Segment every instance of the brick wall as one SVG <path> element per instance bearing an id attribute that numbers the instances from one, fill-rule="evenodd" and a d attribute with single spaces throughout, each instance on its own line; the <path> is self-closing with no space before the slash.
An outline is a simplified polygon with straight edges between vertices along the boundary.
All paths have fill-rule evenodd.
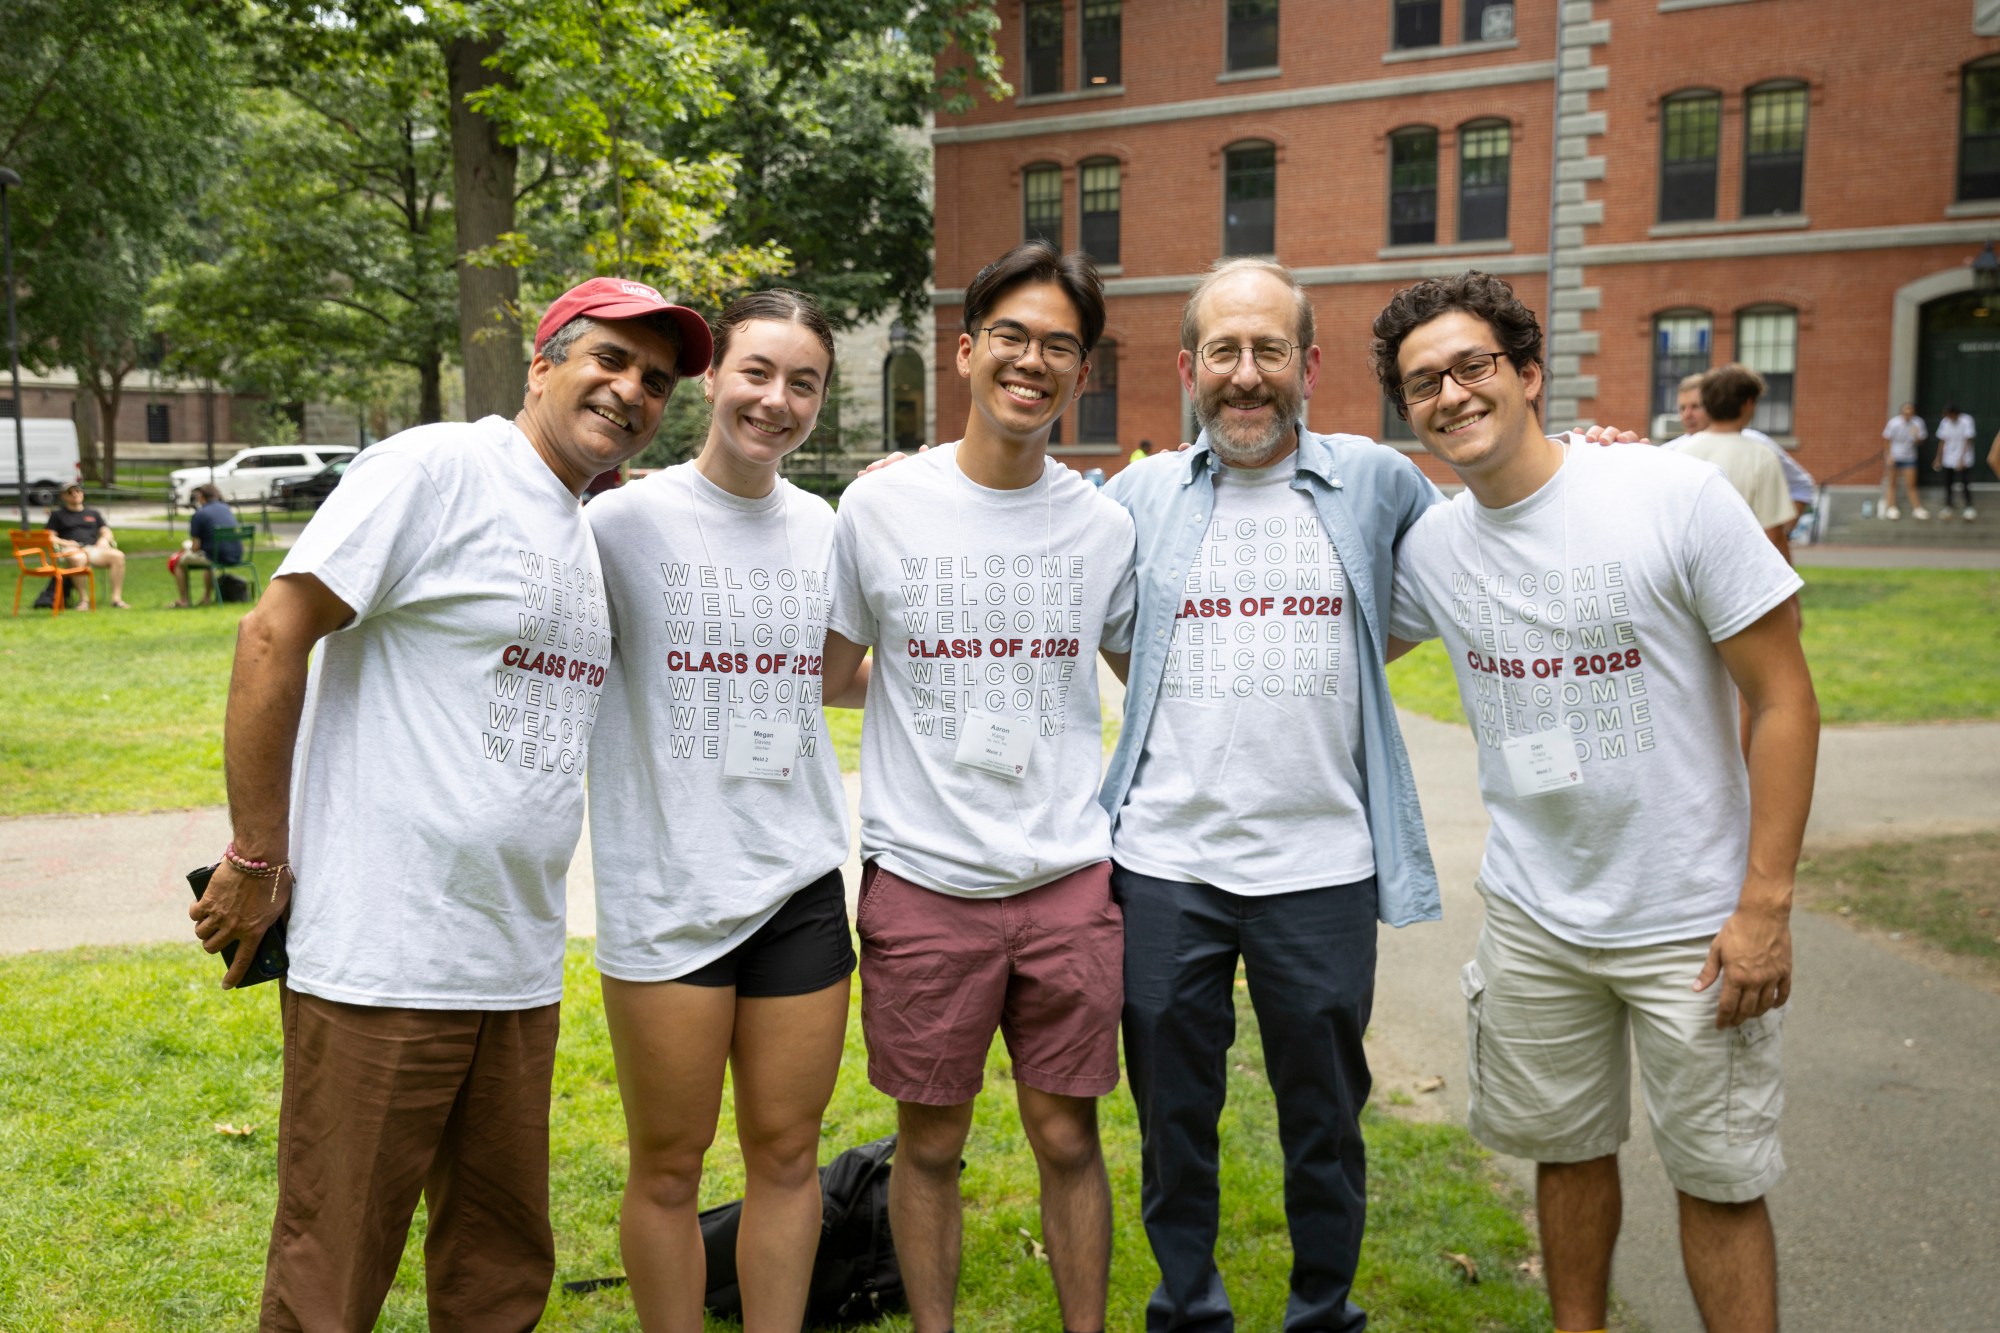
<path id="1" fill-rule="evenodd" d="M 1554 3 L 1519 0 L 1514 41 L 1459 48 L 1460 0 L 1443 0 L 1443 46 L 1423 52 L 1390 51 L 1390 0 L 1282 0 L 1277 72 L 1235 77 L 1225 70 L 1222 0 L 1132 0 L 1124 6 L 1122 85 L 1109 91 L 1076 87 L 1080 3 L 1067 0 L 1064 92 L 1054 96 L 981 101 L 963 116 L 939 116 L 936 136 L 937 432 L 957 435 L 968 404 L 954 366 L 959 292 L 978 267 L 1022 237 L 1022 169 L 1049 162 L 1062 168 L 1064 245 L 1079 241 L 1078 162 L 1107 155 L 1121 163 L 1121 264 L 1108 274 L 1109 335 L 1120 342 L 1119 445 L 1112 458 L 1071 456 L 1073 465 L 1114 467 L 1139 439 L 1178 440 L 1183 412 L 1174 367 L 1181 293 L 1223 250 L 1223 149 L 1248 138 L 1276 146 L 1276 256 L 1306 276 L 1318 310 L 1325 370 L 1308 412 L 1313 427 L 1379 434 L 1382 402 L 1366 366 L 1367 323 L 1394 290 L 1420 275 L 1478 265 L 1506 275 L 1529 304 L 1545 311 L 1559 67 L 1566 157 L 1558 271 L 1559 381 L 1580 417 L 1649 428 L 1652 316 L 1678 306 L 1712 313 L 1714 364 L 1735 355 L 1735 313 L 1752 304 L 1779 303 L 1799 311 L 1795 402 L 1801 461 L 1820 476 L 1834 475 L 1876 455 L 1892 380 L 1908 376 L 1913 347 L 1891 354 L 1898 289 L 1961 271 L 1986 238 L 2000 238 L 2000 207 L 1955 203 L 1961 68 L 2000 51 L 2000 37 L 1975 32 L 1976 0 L 1911 0 L 1890 10 L 1858 0 L 1562 0 L 1567 37 L 1559 49 Z M 1743 219 L 1744 91 L 1771 80 L 1801 80 L 1808 88 L 1803 207 L 1796 218 Z M 1716 217 L 1706 224 L 1659 225 L 1660 98 L 1694 86 L 1722 93 Z M 1491 116 L 1513 130 L 1508 235 L 1500 245 L 1457 246 L 1458 126 Z M 1439 129 L 1436 247 L 1389 247 L 1387 135 L 1411 124 Z M 1000 41 L 1009 80 L 1024 87 L 1021 0 L 1000 0 Z"/>

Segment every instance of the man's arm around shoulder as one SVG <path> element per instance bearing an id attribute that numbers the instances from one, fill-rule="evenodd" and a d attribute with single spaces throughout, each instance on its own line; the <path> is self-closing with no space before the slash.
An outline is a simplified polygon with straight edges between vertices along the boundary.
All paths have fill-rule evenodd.
<path id="1" fill-rule="evenodd" d="M 1819 730 L 1819 708 L 1799 640 L 1797 619 L 1788 600 L 1716 647 L 1749 712 L 1750 845 L 1747 871 L 1738 907 L 1715 938 L 1695 989 L 1704 990 L 1722 975 L 1716 1027 L 1730 1028 L 1784 1004 L 1790 996 L 1792 967 L 1789 921 L 1796 867 L 1812 797 Z"/>
<path id="2" fill-rule="evenodd" d="M 353 619 L 354 611 L 312 574 L 296 574 L 273 579 L 256 607 L 240 622 L 225 721 L 225 772 L 234 842 L 239 855 L 278 866 L 288 862 L 291 771 L 312 646 Z M 213 954 L 232 942 L 243 944 L 223 981 L 224 988 L 236 986 L 254 959 L 256 942 L 289 905 L 290 876 L 245 877 L 225 860 L 217 866 L 204 895 L 188 909 L 204 949 Z"/>

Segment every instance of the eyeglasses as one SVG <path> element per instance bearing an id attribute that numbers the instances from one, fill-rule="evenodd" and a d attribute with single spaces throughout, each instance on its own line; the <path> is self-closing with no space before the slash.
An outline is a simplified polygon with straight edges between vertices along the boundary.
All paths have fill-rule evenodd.
<path id="1" fill-rule="evenodd" d="M 1397 397 L 1405 407 L 1436 397 L 1442 390 L 1444 380 L 1447 376 L 1464 388 L 1488 380 L 1496 371 L 1502 354 L 1497 352 L 1480 352 L 1468 356 L 1440 371 L 1425 372 L 1406 379 L 1396 388 Z"/>
<path id="2" fill-rule="evenodd" d="M 987 336 L 989 350 L 996 359 L 1009 363 L 1015 362 L 1026 354 L 1031 344 L 1039 344 L 1042 363 L 1053 373 L 1065 374 L 1076 369 L 1084 360 L 1084 350 L 1076 340 L 1066 335 L 1056 333 L 1034 338 L 1018 325 L 996 324 L 982 328 L 980 332 Z"/>
<path id="3" fill-rule="evenodd" d="M 1296 350 L 1295 344 L 1282 339 L 1260 339 L 1251 344 L 1240 344 L 1224 339 L 1202 345 L 1199 352 L 1203 364 L 1214 374 L 1229 375 L 1236 371 L 1244 354 L 1248 353 L 1259 371 L 1267 374 L 1280 372 L 1289 365 Z"/>

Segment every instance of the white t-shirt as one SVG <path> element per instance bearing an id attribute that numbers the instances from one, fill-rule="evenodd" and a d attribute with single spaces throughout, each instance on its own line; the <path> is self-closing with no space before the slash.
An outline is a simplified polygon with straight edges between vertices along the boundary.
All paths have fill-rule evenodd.
<path id="1" fill-rule="evenodd" d="M 1962 411 L 1955 419 L 1943 418 L 1936 425 L 1935 434 L 1940 444 L 1939 467 L 1944 470 L 1974 467 L 1974 452 L 1972 443 L 1976 430 L 1973 418 Z"/>
<path id="2" fill-rule="evenodd" d="M 749 500 L 728 493 L 687 462 L 596 498 L 586 511 L 602 562 L 615 639 L 589 771 L 593 863 L 597 887 L 597 962 L 604 974 L 626 981 L 669 981 L 728 953 L 770 918 L 791 895 L 847 859 L 847 813 L 838 765 L 821 713 L 821 677 L 834 522 L 831 506 L 781 479 L 769 496 Z M 798 746 L 789 781 L 724 774 L 735 722 L 775 722 L 798 727 Z"/>
<path id="3" fill-rule="evenodd" d="M 1817 484 L 1811 474 L 1798 463 L 1791 452 L 1766 433 L 1754 428 L 1746 428 L 1740 432 L 1743 437 L 1765 447 L 1777 460 L 1783 473 L 1788 493 L 1795 505 L 1808 506 L 1816 502 Z M 1663 443 L 1662 448 L 1677 449 L 1694 437 L 1689 433 Z"/>
<path id="4" fill-rule="evenodd" d="M 1791 524 L 1797 519 L 1797 510 L 1790 497 L 1783 469 L 1768 448 L 1737 431 L 1704 430 L 1675 441 L 1675 450 L 1718 466 L 1764 528 Z"/>
<path id="5" fill-rule="evenodd" d="M 1890 418 L 1882 433 L 1882 438 L 1890 442 L 1892 458 L 1899 462 L 1914 463 L 1916 458 L 1916 445 L 1926 437 L 1926 425 L 1921 417 L 1904 418 L 1899 414 Z"/>
<path id="6" fill-rule="evenodd" d="M 1739 633 L 1799 589 L 1800 582 L 1720 473 L 1675 453 L 1634 446 L 1573 447 L 1558 474 L 1530 497 L 1504 509 L 1482 510 L 1469 491 L 1425 513 L 1399 546 L 1390 632 L 1410 641 L 1442 635 L 1479 748 L 1481 790 L 1493 820 L 1480 873 L 1484 886 L 1521 907 L 1555 935 L 1585 947 L 1627 946 L 1704 937 L 1717 931 L 1737 905 L 1747 861 L 1750 792 L 1739 744 L 1736 691 L 1713 644 Z M 1502 747 L 1508 739 L 1552 732 L 1553 746 L 1574 755 L 1582 784 L 1531 796 L 1518 795 Z"/>
<path id="7" fill-rule="evenodd" d="M 1122 865 L 1157 878 L 1198 882 L 1250 897 L 1359 881 L 1375 871 L 1361 792 L 1357 635 L 1343 567 L 1308 494 L 1292 489 L 1297 453 L 1262 470 L 1225 467 L 1217 474 L 1212 520 L 1187 579 L 1145 744 L 1113 833 L 1114 855 Z"/>
<path id="8" fill-rule="evenodd" d="M 1097 661 L 1100 647 L 1129 651 L 1135 605 L 1133 524 L 1127 512 L 1066 466 L 1046 459 L 1042 478 L 1025 489 L 995 490 L 976 485 L 959 470 L 953 443 L 861 479 L 846 490 L 837 516 L 833 630 L 875 650 L 862 734 L 862 853 L 896 875 L 934 890 L 965 897 L 1007 897 L 1110 857 L 1109 819 L 1095 798 L 1102 767 Z M 1019 753 L 1021 773 L 1006 776 L 958 761 L 962 745 L 976 750 L 983 739 L 994 754 Z M 1019 750 L 993 744 L 997 726 Z"/>
<path id="9" fill-rule="evenodd" d="M 596 553 L 578 503 L 509 420 L 495 417 L 407 430 L 360 453 L 285 559 L 277 575 L 313 574 L 357 614 L 350 626 L 323 639 L 312 663 L 294 765 L 290 856 L 299 876 L 290 914 L 288 985 L 327 1000 L 392 1007 L 508 1010 L 552 1004 L 562 996 L 566 872 L 582 826 L 587 749 L 611 642 Z"/>

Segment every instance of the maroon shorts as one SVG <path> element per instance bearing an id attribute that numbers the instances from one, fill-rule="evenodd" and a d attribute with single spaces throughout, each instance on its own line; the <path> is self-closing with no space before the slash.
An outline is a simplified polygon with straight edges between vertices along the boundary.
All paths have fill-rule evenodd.
<path id="1" fill-rule="evenodd" d="M 1017 1082 L 1053 1094 L 1096 1098 L 1118 1084 L 1118 1027 L 1123 1001 L 1123 915 L 1110 896 L 1110 862 L 1096 863 L 1037 888 L 1004 898 L 968 899 L 940 893 L 899 878 L 871 862 L 865 867 L 855 923 L 861 940 L 862 1016 L 871 1084 L 896 1100 L 948 1107 L 973 1099 L 982 1086 L 984 1066 L 996 1027 L 1005 1037 Z"/>

